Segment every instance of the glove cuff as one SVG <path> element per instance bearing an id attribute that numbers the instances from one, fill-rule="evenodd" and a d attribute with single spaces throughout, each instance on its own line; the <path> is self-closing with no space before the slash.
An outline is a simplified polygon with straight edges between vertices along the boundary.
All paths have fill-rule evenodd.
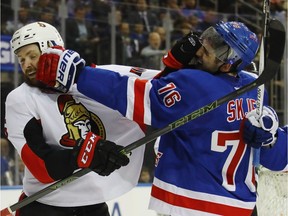
<path id="1" fill-rule="evenodd" d="M 179 69 L 183 67 L 183 64 L 176 60 L 171 52 L 171 50 L 170 50 L 167 55 L 165 55 L 162 59 L 163 64 L 168 67 L 171 68 L 175 69 Z"/>
<path id="2" fill-rule="evenodd" d="M 277 130 L 272 136 L 271 139 L 272 139 L 270 142 L 270 140 L 263 143 L 262 144 L 263 147 L 268 148 L 272 148 L 275 144 L 277 140 L 278 136 Z"/>
<path id="3" fill-rule="evenodd" d="M 92 165 L 93 167 L 93 162 L 95 149 L 98 142 L 101 138 L 101 137 L 96 135 L 91 132 L 90 132 L 86 135 L 86 139 L 85 140 L 81 138 L 82 139 L 77 140 L 76 145 L 73 149 L 73 158 L 75 162 L 76 160 L 77 166 L 77 167 L 82 168 L 88 168 Z"/>

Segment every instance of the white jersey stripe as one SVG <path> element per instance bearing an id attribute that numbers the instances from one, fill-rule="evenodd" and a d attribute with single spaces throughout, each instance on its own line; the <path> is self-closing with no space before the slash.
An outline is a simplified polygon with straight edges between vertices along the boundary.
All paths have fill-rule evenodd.
<path id="1" fill-rule="evenodd" d="M 182 215 L 191 216 L 216 216 L 216 214 L 213 214 L 205 212 L 201 212 L 196 210 L 189 209 L 171 205 L 167 203 L 153 197 L 150 198 L 149 209 L 155 210 L 156 209 L 158 213 L 159 213 L 172 216 L 184 216 Z M 171 210 L 172 209 L 174 210 Z"/>
<path id="2" fill-rule="evenodd" d="M 126 114 L 125 116 L 129 119 L 133 119 L 134 111 L 135 94 L 134 90 L 135 82 L 136 78 L 132 77 L 130 77 L 129 79 L 128 77 L 127 90 L 127 107 Z"/>
<path id="3" fill-rule="evenodd" d="M 144 123 L 148 125 L 151 125 L 151 105 L 150 96 L 149 98 L 150 91 L 152 87 L 152 84 L 150 80 L 149 82 L 147 82 L 145 87 L 144 104 Z"/>

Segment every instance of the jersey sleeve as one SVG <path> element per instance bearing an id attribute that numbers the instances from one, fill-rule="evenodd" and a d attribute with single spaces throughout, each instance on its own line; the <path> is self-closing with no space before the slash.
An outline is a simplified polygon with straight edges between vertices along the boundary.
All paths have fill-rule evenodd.
<path id="1" fill-rule="evenodd" d="M 111 64 L 109 65 L 98 65 L 95 67 L 102 69 L 110 70 L 111 71 L 116 71 L 121 75 L 123 75 L 131 77 L 135 77 L 141 79 L 151 79 L 161 72 L 162 71 L 157 70 L 144 68 L 131 66 L 119 65 Z"/>
<path id="2" fill-rule="evenodd" d="M 287 126 L 278 129 L 277 133 L 278 135 L 277 140 L 275 144 L 272 148 L 261 148 L 260 159 L 260 163 L 267 168 L 274 171 L 288 171 L 288 156 L 287 158 L 288 147 L 287 142 L 288 144 L 288 134 L 287 129 L 288 131 L 288 125 L 285 125 Z"/>
<path id="3" fill-rule="evenodd" d="M 68 160 L 71 154 L 68 150 L 59 151 L 46 144 L 43 135 L 42 130 L 39 131 L 39 126 L 41 129 L 41 119 L 35 115 L 33 100 L 29 99 L 29 92 L 25 92 L 25 88 L 13 90 L 8 96 L 6 102 L 6 127 L 7 137 L 12 144 L 13 144 L 30 173 L 39 181 L 43 183 L 49 183 L 67 176 L 73 173 L 74 167 L 70 164 L 72 160 Z M 31 135 L 30 139 L 24 136 Z"/>
<path id="4" fill-rule="evenodd" d="M 182 117 L 202 106 L 207 104 L 207 101 L 213 101 L 213 97 L 218 93 L 217 97 L 223 96 L 225 91 L 214 92 L 210 92 L 209 87 L 209 81 L 200 85 L 191 85 L 191 83 L 197 83 L 195 79 L 203 79 L 213 75 L 197 71 L 188 71 L 184 70 L 169 74 L 161 79 L 141 79 L 125 76 L 108 70 L 86 67 L 80 74 L 77 83 L 77 87 L 79 92 L 111 108 L 119 111 L 122 115 L 139 123 L 150 125 L 155 128 L 161 128 Z M 203 94 L 196 94 L 200 87 Z M 207 94 L 210 97 L 202 97 Z"/>

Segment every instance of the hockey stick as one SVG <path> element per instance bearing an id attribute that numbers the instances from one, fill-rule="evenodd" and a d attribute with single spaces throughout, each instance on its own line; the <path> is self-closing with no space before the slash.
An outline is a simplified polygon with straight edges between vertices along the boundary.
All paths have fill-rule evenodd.
<path id="1" fill-rule="evenodd" d="M 162 129 L 159 129 L 144 137 L 132 143 L 124 148 L 121 153 L 125 154 L 129 154 L 132 150 L 137 148 L 154 140 L 158 137 L 163 135 L 205 114 L 210 111 L 214 110 L 222 104 L 241 95 L 246 92 L 251 90 L 264 83 L 272 79 L 278 70 L 281 62 L 284 50 L 285 40 L 285 30 L 283 26 L 280 22 L 276 20 L 272 20 L 270 23 L 270 27 L 269 31 L 271 40 L 270 48 L 268 57 L 267 62 L 267 66 L 262 73 L 256 80 L 249 84 L 219 99 L 214 101 L 183 117 L 173 122 Z M 76 172 L 70 176 L 55 183 L 16 203 L 0 211 L 0 216 L 7 216 L 11 213 L 48 194 L 52 192 L 61 187 L 66 185 L 91 171 L 90 169 L 83 169 Z"/>
<path id="2" fill-rule="evenodd" d="M 0 211 L 0 216 L 10 216 L 12 212 L 13 212 L 21 208 L 38 199 L 56 190 L 61 187 L 70 183 L 82 176 L 90 172 L 91 170 L 87 168 L 86 169 L 82 169 L 76 172 L 70 176 L 55 183 L 39 191 L 28 197 L 27 197 L 11 206 L 4 209 Z"/>
<path id="3" fill-rule="evenodd" d="M 265 65 L 265 55 L 267 52 L 267 48 L 266 44 L 268 36 L 268 32 L 267 30 L 269 26 L 269 14 L 270 10 L 269 5 L 270 4 L 269 0 L 264 0 L 263 6 L 264 20 L 264 26 L 261 40 L 260 51 L 259 70 L 259 75 L 261 75 L 263 73 Z M 259 117 L 260 116 L 261 116 L 263 110 L 264 90 L 264 83 L 257 88 L 257 94 L 256 111 Z"/>
<path id="4" fill-rule="evenodd" d="M 263 73 L 265 65 L 265 56 L 267 53 L 267 43 L 268 33 L 267 29 L 269 28 L 269 21 L 270 9 L 269 4 L 270 4 L 269 0 L 264 0 L 263 3 L 263 16 L 264 24 L 261 41 L 260 50 L 260 57 L 259 62 L 258 75 L 260 75 Z M 265 84 L 261 84 L 263 85 L 258 86 L 257 91 L 256 111 L 256 112 L 259 118 L 262 114 L 263 110 L 263 104 L 264 98 Z M 254 167 L 259 166 L 260 158 L 260 149 L 254 149 L 253 147 L 253 163 Z"/>

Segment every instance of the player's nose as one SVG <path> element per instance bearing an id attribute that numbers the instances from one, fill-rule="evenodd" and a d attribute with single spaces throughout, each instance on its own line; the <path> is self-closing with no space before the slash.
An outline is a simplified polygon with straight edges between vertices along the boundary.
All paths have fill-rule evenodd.
<path id="1" fill-rule="evenodd" d="M 204 47 L 202 46 L 197 50 L 196 55 L 199 59 L 200 58 L 203 56 L 204 51 Z"/>
<path id="2" fill-rule="evenodd" d="M 30 69 L 32 66 L 32 61 L 28 59 L 26 60 L 25 61 L 22 67 L 24 70 Z"/>

